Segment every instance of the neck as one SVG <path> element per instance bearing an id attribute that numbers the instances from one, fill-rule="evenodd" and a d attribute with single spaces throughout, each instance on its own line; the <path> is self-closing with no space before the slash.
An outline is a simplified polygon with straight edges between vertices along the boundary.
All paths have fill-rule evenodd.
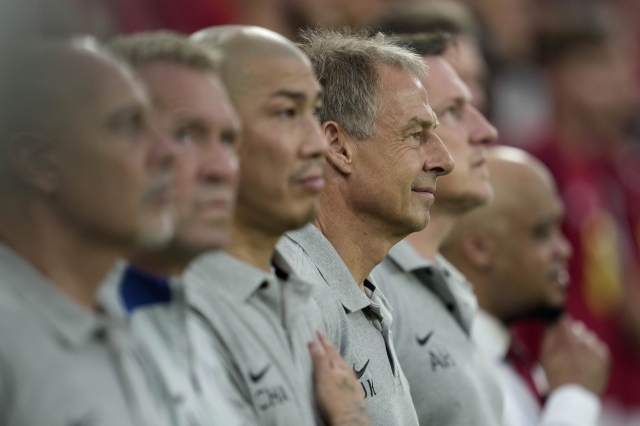
<path id="1" fill-rule="evenodd" d="M 364 293 L 364 282 L 375 266 L 382 262 L 392 247 L 405 236 L 390 235 L 387 229 L 373 223 L 366 217 L 351 211 L 344 201 L 338 194 L 329 194 L 325 191 L 318 216 L 312 223 L 329 241 L 335 249 L 349 270 L 353 278 Z"/>
<path id="2" fill-rule="evenodd" d="M 176 250 L 168 249 L 157 251 L 137 251 L 131 254 L 128 258 L 131 264 L 160 276 L 166 277 L 177 276 L 182 274 L 192 259 L 192 257 L 186 256 Z"/>
<path id="3" fill-rule="evenodd" d="M 415 249 L 425 258 L 431 261 L 435 261 L 437 255 L 441 248 L 443 243 L 446 239 L 454 226 L 457 216 L 437 209 L 434 203 L 430 211 L 430 224 L 423 230 L 409 235 L 406 239 L 411 245 Z"/>
<path id="4" fill-rule="evenodd" d="M 109 245 L 98 239 L 89 237 L 78 230 L 69 226 L 67 221 L 61 219 L 53 211 L 42 204 L 12 201 L 13 208 L 4 208 L 0 215 L 0 240 L 27 261 L 64 294 L 89 311 L 95 308 L 97 291 L 108 272 L 115 262 L 126 250 L 125 246 Z"/>
<path id="5" fill-rule="evenodd" d="M 266 272 L 271 272 L 271 262 L 275 249 L 275 247 L 282 235 L 271 232 L 251 224 L 248 224 L 236 219 L 233 223 L 230 234 L 231 238 L 230 244 L 224 249 L 226 253 L 246 263 Z"/>

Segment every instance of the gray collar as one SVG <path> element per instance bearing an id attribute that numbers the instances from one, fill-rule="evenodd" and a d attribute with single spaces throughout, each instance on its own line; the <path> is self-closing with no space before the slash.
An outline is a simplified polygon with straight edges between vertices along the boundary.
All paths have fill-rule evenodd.
<path id="1" fill-rule="evenodd" d="M 300 245 L 313 262 L 327 283 L 335 292 L 344 308 L 349 312 L 356 312 L 372 305 L 373 301 L 360 290 L 347 267 L 333 246 L 319 230 L 311 223 L 298 230 L 289 232 L 285 235 Z M 379 291 L 375 291 L 375 283 L 370 275 L 367 279 L 373 294 L 379 295 Z M 373 306 L 375 312 L 379 307 Z"/>
<path id="2" fill-rule="evenodd" d="M 79 305 L 56 288 L 54 284 L 41 274 L 26 260 L 5 245 L 0 244 L 0 283 L 19 295 L 25 302 L 33 307 L 34 312 L 42 316 L 45 323 L 53 328 L 66 342 L 75 347 L 79 347 L 94 336 L 100 330 L 104 330 L 107 322 L 106 318 L 102 318 Z"/>
<path id="3" fill-rule="evenodd" d="M 276 248 L 271 264 L 276 268 L 276 274 L 266 272 L 256 268 L 222 251 L 211 251 L 199 257 L 189 266 L 186 274 L 194 274 L 208 281 L 214 280 L 216 286 L 230 295 L 239 303 L 244 303 L 266 282 L 272 283 L 278 279 L 292 285 L 296 288 L 296 292 L 302 296 L 309 296 L 311 291 L 309 285 L 298 278 L 293 271 L 291 267 Z"/>
<path id="4" fill-rule="evenodd" d="M 403 240 L 394 246 L 390 251 L 388 257 L 404 272 L 413 274 L 441 300 L 467 334 L 470 332 L 471 326 L 477 310 L 477 301 L 472 288 L 464 276 L 440 254 L 436 254 L 436 262 L 431 262 L 420 255 L 407 241 Z"/>
<path id="5" fill-rule="evenodd" d="M 427 269 L 435 266 L 436 265 L 419 254 L 406 240 L 402 240 L 390 249 L 388 256 L 403 272 L 412 272 L 423 269 Z"/>

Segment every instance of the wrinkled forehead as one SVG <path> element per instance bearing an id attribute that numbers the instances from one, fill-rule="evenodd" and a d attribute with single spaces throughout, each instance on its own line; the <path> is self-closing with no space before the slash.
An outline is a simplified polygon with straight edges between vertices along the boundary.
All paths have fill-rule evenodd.
<path id="1" fill-rule="evenodd" d="M 381 118 L 387 115 L 401 115 L 405 114 L 422 115 L 431 117 L 432 113 L 429 103 L 429 98 L 428 93 L 419 78 L 412 74 L 399 68 L 394 67 L 387 65 L 378 65 L 379 78 L 380 104 Z"/>

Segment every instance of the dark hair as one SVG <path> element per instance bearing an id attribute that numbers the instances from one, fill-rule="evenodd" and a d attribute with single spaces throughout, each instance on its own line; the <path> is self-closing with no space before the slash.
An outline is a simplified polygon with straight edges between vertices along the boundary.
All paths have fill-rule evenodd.
<path id="1" fill-rule="evenodd" d="M 601 28 L 594 26 L 583 26 L 543 32 L 538 37 L 538 59 L 541 64 L 545 66 L 554 65 L 580 50 L 591 48 L 598 48 L 604 46 L 608 39 L 607 34 Z"/>
<path id="2" fill-rule="evenodd" d="M 425 4 L 401 9 L 390 15 L 373 27 L 375 31 L 390 35 L 444 32 L 456 36 L 462 34 L 470 34 L 475 35 L 478 31 L 477 25 L 471 15 L 466 8 L 460 5 L 452 3 L 437 2 L 435 3 Z"/>
<path id="3" fill-rule="evenodd" d="M 453 42 L 453 38 L 450 34 L 442 32 L 436 32 L 433 33 L 400 34 L 397 36 L 400 44 L 415 51 L 422 56 L 441 56 Z"/>

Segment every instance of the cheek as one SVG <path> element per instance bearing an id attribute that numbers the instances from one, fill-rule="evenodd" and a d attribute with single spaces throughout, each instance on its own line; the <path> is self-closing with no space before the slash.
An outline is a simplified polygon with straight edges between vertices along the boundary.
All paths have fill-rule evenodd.
<path id="1" fill-rule="evenodd" d="M 283 191 L 283 187 L 288 183 L 288 179 L 292 171 L 294 159 L 292 153 L 288 152 L 282 145 L 282 141 L 276 140 L 266 140 L 256 140 L 242 144 L 239 152 L 240 162 L 240 189 L 255 191 L 272 194 Z"/>
<path id="2" fill-rule="evenodd" d="M 197 183 L 198 165 L 198 156 L 196 150 L 186 148 L 179 152 L 174 168 L 173 177 L 174 199 L 178 200 L 189 198 Z"/>

